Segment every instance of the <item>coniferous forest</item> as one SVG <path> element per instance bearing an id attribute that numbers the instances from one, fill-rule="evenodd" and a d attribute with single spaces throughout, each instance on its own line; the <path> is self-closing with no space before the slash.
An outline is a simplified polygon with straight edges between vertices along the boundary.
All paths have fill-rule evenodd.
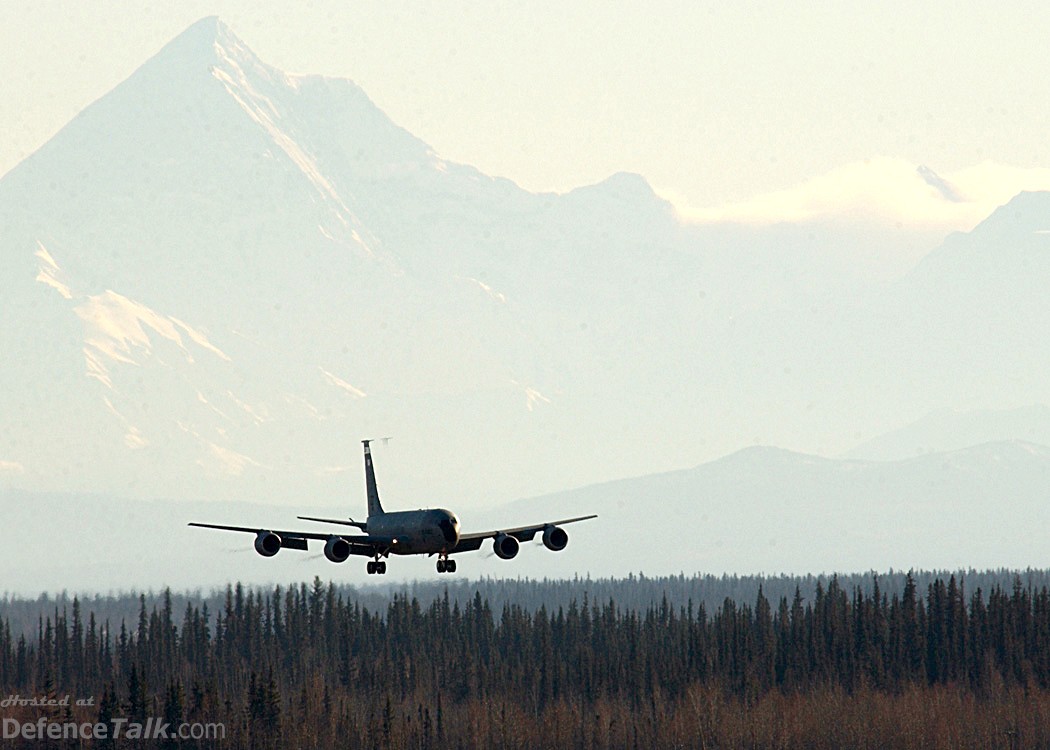
<path id="1" fill-rule="evenodd" d="M 498 607 L 479 582 L 472 596 L 450 596 L 448 588 L 427 598 L 394 592 L 381 604 L 322 581 L 264 590 L 233 586 L 215 597 L 134 596 L 134 617 L 102 618 L 103 600 L 63 600 L 26 627 L 22 599 L 0 601 L 0 717 L 6 726 L 47 723 L 222 725 L 222 737 L 141 739 L 126 736 L 102 739 L 5 737 L 4 747 L 445 748 L 957 748 L 1050 748 L 1050 588 L 1016 577 L 969 590 L 969 577 L 908 575 L 818 580 L 810 587 L 770 597 L 760 580 L 754 598 L 711 603 L 664 596 L 642 605 L 595 597 L 578 582 L 581 598 L 555 603 L 565 582 L 517 582 L 531 593 L 528 607 L 504 595 Z M 674 590 L 682 578 L 632 583 Z M 609 590 L 627 592 L 631 582 Z"/>

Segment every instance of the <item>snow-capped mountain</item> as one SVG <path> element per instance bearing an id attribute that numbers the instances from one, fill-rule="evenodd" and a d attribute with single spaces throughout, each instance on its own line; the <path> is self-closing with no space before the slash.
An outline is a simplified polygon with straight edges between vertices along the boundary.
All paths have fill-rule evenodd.
<path id="1" fill-rule="evenodd" d="M 141 498 L 251 499 L 293 505 L 343 505 L 360 478 L 359 438 L 397 437 L 383 457 L 383 486 L 391 507 L 449 503 L 459 510 L 613 478 L 691 465 L 757 442 L 832 455 L 938 408 L 994 409 L 1049 401 L 1045 252 L 1048 193 L 1021 194 L 969 234 L 953 235 L 911 274 L 891 284 L 853 272 L 854 258 L 878 252 L 881 241 L 832 224 L 686 226 L 639 175 L 621 174 L 565 194 L 536 194 L 443 158 L 385 116 L 351 81 L 285 74 L 263 63 L 223 24 L 212 17 L 195 24 L 0 180 L 0 484 L 28 490 L 108 492 Z M 951 183 L 922 170 L 908 177 L 950 202 Z"/>
<path id="2" fill-rule="evenodd" d="M 0 441 L 6 476 L 31 487 L 120 490 L 134 493 L 296 499 L 304 494 L 338 498 L 347 488 L 331 476 L 356 465 L 356 438 L 392 432 L 402 438 L 418 470 L 417 495 L 437 467 L 452 467 L 461 480 L 438 495 L 508 491 L 481 463 L 519 476 L 533 469 L 536 449 L 577 424 L 569 412 L 580 377 L 610 371 L 603 360 L 576 374 L 581 351 L 616 358 L 625 328 L 651 321 L 639 304 L 677 272 L 673 214 L 640 177 L 623 175 L 564 196 L 530 194 L 510 183 L 446 161 L 388 119 L 351 81 L 285 75 L 264 64 L 221 22 L 209 17 L 190 28 L 0 181 L 2 348 L 8 354 L 0 405 L 11 428 Z M 564 481 L 564 464 L 534 484 L 537 489 Z M 450 433 L 477 453 L 451 452 Z M 558 401 L 560 418 L 541 413 Z"/>

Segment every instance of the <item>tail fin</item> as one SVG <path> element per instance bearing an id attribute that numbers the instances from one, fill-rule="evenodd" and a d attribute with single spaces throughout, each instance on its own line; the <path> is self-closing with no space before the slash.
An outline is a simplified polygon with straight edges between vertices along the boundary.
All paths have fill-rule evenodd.
<path id="1" fill-rule="evenodd" d="M 368 517 L 384 515 L 384 511 L 380 502 L 370 450 L 370 444 L 371 440 L 363 440 L 366 484 Z"/>

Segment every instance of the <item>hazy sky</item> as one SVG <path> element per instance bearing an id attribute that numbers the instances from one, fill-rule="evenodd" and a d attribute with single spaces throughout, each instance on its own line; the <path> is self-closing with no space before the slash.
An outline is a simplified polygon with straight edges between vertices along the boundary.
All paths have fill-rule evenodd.
<path id="1" fill-rule="evenodd" d="M 928 165 L 942 175 L 984 163 L 986 172 L 967 172 L 977 185 L 991 178 L 987 162 L 1025 168 L 1050 166 L 1045 82 L 1049 79 L 1050 6 L 1044 3 L 972 4 L 895 0 L 877 3 L 792 2 L 786 3 L 617 2 L 585 0 L 571 2 L 419 2 L 320 0 L 261 3 L 257 0 L 186 0 L 176 3 L 109 0 L 81 3 L 2 0 L 0 12 L 0 175 L 38 147 L 82 108 L 107 92 L 179 32 L 204 15 L 218 15 L 264 60 L 286 71 L 353 78 L 392 118 L 451 160 L 473 164 L 486 173 L 509 177 L 527 189 L 563 191 L 626 170 L 640 173 L 664 193 L 694 207 L 718 206 L 781 190 L 875 159 L 877 164 Z M 880 166 L 874 190 L 895 190 Z"/>

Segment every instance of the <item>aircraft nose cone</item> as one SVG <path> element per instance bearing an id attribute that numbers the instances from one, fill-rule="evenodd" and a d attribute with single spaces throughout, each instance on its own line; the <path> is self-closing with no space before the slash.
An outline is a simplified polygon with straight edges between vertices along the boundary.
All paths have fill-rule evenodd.
<path id="1" fill-rule="evenodd" d="M 456 530 L 452 522 L 448 519 L 443 519 L 439 525 L 447 543 L 454 544 L 457 540 L 457 535 Z"/>

